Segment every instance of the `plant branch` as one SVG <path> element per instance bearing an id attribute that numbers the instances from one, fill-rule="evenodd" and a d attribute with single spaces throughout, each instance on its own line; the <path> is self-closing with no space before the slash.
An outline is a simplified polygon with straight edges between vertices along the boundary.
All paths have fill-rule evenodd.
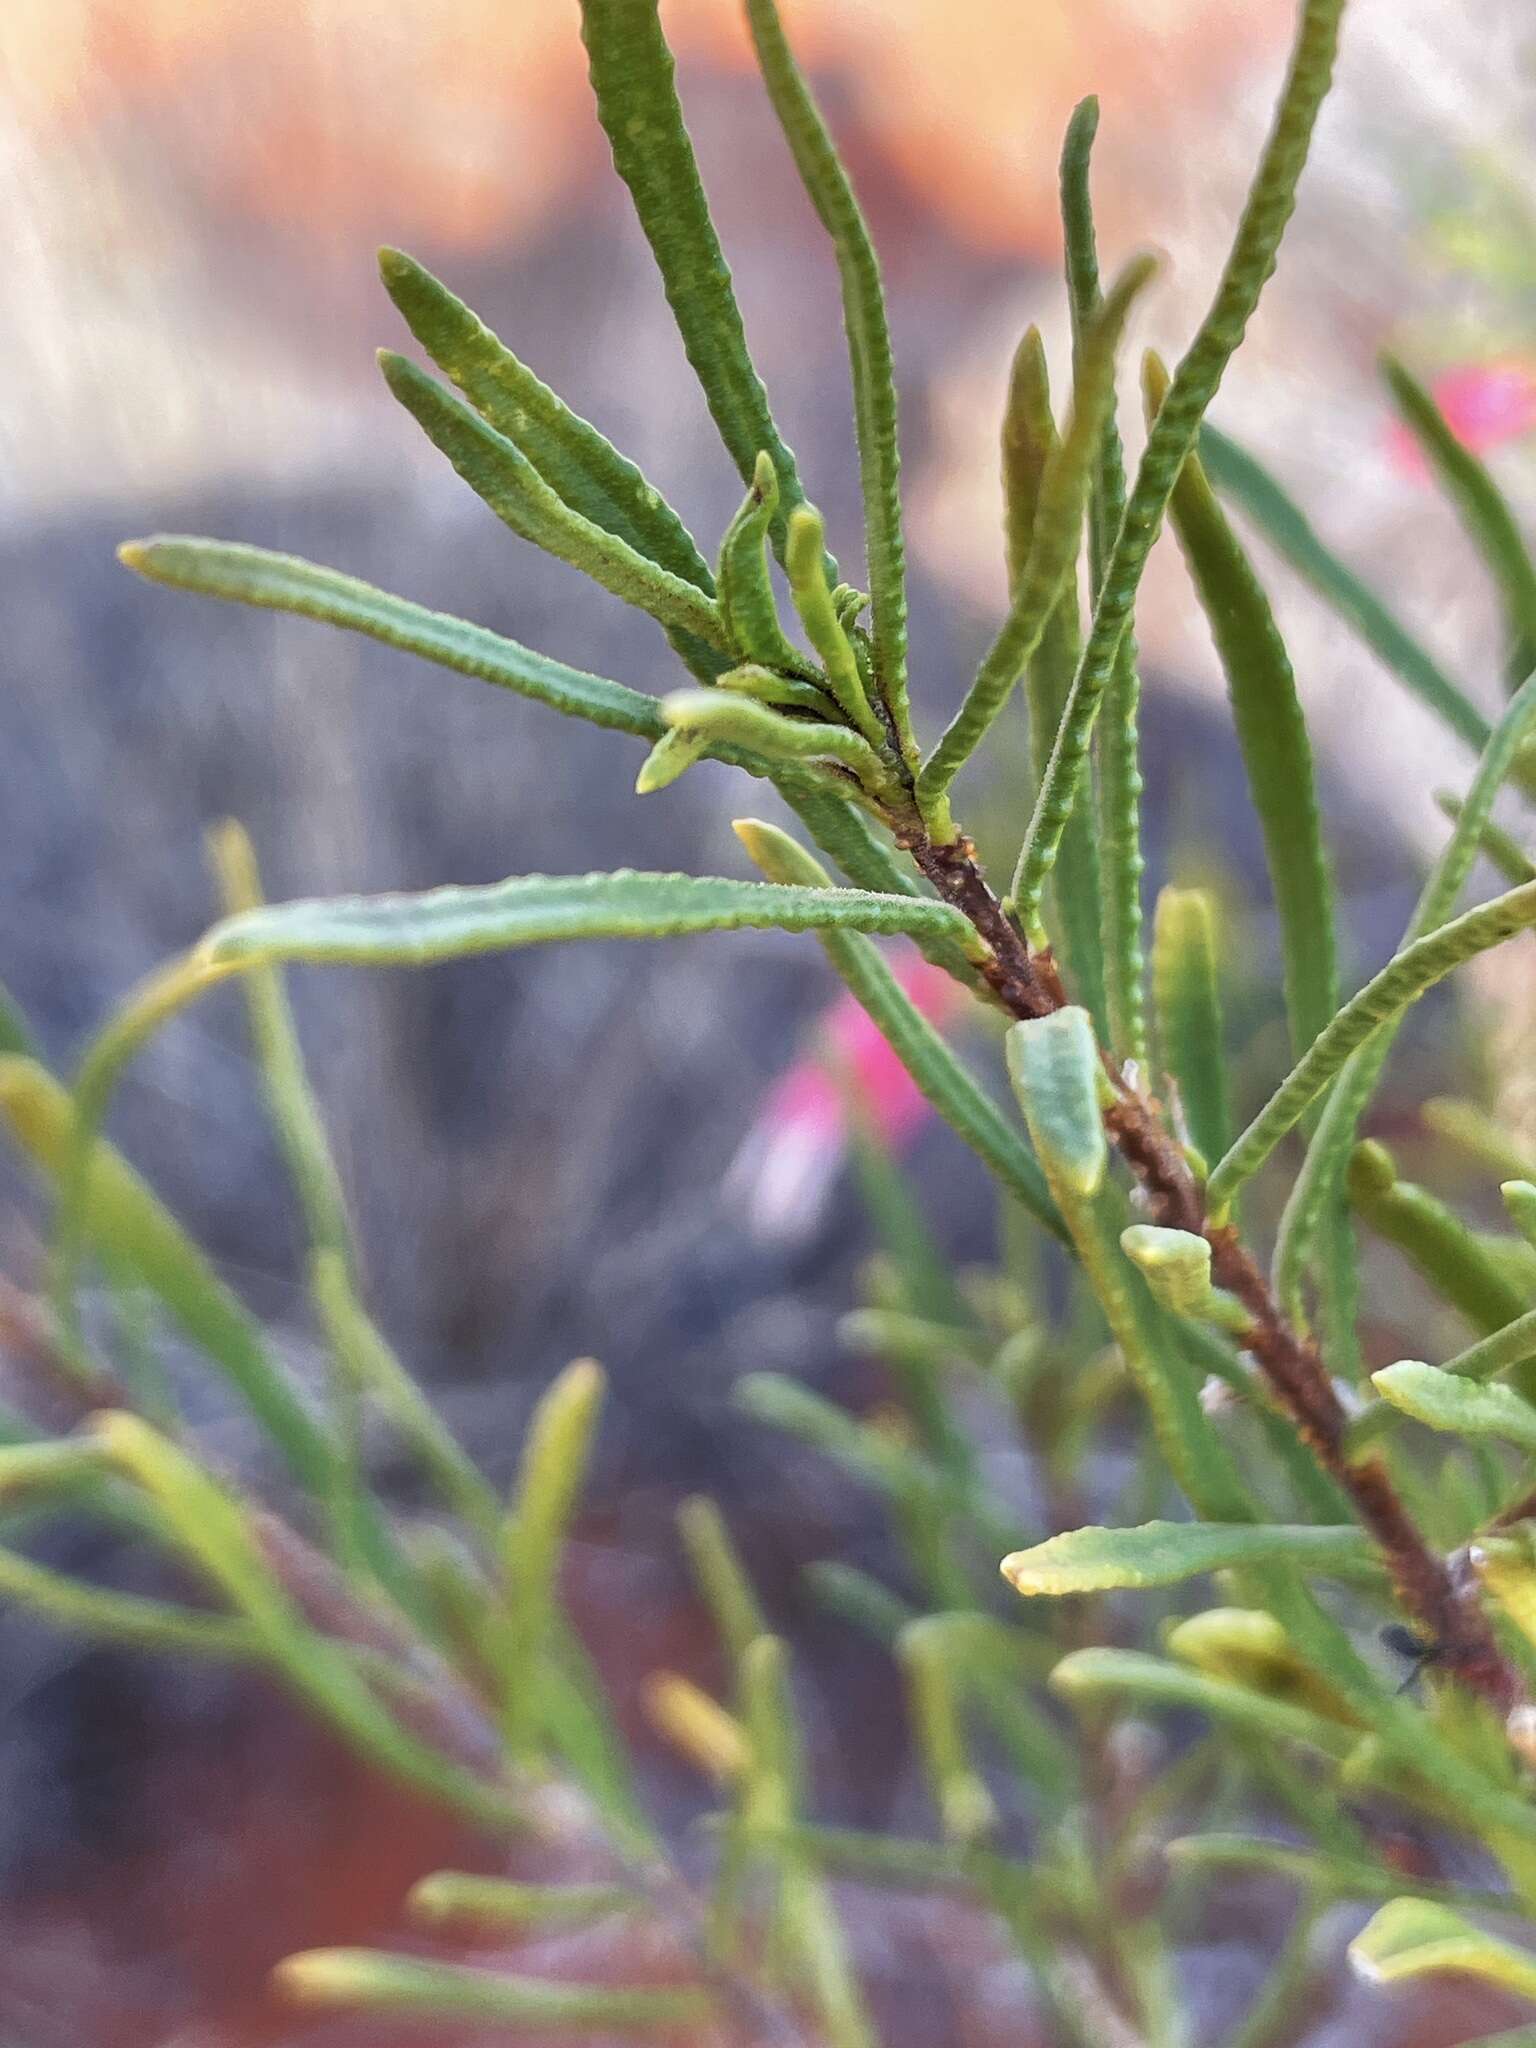
<path id="1" fill-rule="evenodd" d="M 1418 1629 L 1437 1645 L 1439 1665 L 1505 1714 L 1524 1695 L 1524 1687 L 1496 1640 L 1476 1593 L 1424 1539 L 1379 1457 L 1351 1458 L 1345 1447 L 1346 1413 L 1316 1346 L 1285 1316 L 1262 1270 L 1230 1224 L 1213 1224 L 1207 1212 L 1203 1187 L 1155 1102 L 1106 1054 L 1104 1064 L 1116 1097 L 1105 1112 L 1105 1129 L 1142 1186 L 1154 1222 L 1203 1236 L 1211 1246 L 1211 1277 L 1241 1302 L 1250 1320 L 1240 1336 L 1272 1394 L 1320 1465 L 1346 1492 L 1361 1523 L 1381 1548 L 1401 1604 Z M 943 900 L 962 912 L 991 947 L 992 958 L 981 970 L 998 1001 L 1017 1019 L 1031 1021 L 1062 1007 L 1069 1001 L 1048 949 L 1032 951 L 980 869 L 972 843 L 961 834 L 952 845 L 936 846 L 914 810 L 891 823 L 898 840 Z"/>

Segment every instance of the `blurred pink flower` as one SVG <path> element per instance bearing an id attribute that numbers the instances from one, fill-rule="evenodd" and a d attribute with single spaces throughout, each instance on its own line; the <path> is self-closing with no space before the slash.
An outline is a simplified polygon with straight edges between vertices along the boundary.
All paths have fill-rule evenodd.
<path id="1" fill-rule="evenodd" d="M 818 1219 L 849 1146 L 849 1089 L 855 1090 L 878 1136 L 889 1146 L 900 1147 L 932 1112 L 902 1063 L 856 999 L 844 993 L 823 1013 L 812 1030 L 813 1047 L 783 1074 L 771 1090 L 729 1170 L 727 1189 L 745 1205 L 754 1236 L 782 1241 L 803 1235 Z M 928 1020 L 941 1028 L 967 1000 L 963 991 L 948 975 L 913 955 L 894 968 L 903 989 Z"/>
<path id="2" fill-rule="evenodd" d="M 1461 364 L 1446 371 L 1433 380 L 1429 390 L 1457 438 L 1473 453 L 1482 453 L 1536 429 L 1536 365 L 1527 359 L 1507 358 L 1479 364 Z M 1392 460 L 1402 474 L 1418 479 L 1427 479 L 1428 467 L 1417 443 L 1407 427 L 1398 421 L 1389 429 L 1388 446 Z"/>

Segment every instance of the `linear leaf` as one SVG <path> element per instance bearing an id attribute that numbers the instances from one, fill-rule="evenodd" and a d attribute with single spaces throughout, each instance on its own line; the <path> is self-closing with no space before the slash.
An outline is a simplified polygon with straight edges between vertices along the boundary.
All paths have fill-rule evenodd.
<path id="1" fill-rule="evenodd" d="M 1536 666 L 1536 568 L 1511 509 L 1483 462 L 1458 438 L 1428 390 L 1396 359 L 1384 357 L 1383 370 L 1397 408 L 1451 499 L 1498 588 L 1505 613 L 1510 683 L 1513 688 Z"/>
<path id="2" fill-rule="evenodd" d="M 384 285 L 419 343 L 494 429 L 516 444 L 542 477 L 571 509 L 708 595 L 715 584 L 704 557 L 679 516 L 631 460 L 621 454 L 597 429 L 574 413 L 446 286 L 407 254 L 386 247 L 379 258 Z"/>
<path id="3" fill-rule="evenodd" d="M 436 1872 L 418 1881 L 408 1894 L 407 1909 L 413 1919 L 431 1928 L 464 1924 L 487 1930 L 567 1926 L 634 1910 L 640 1902 L 635 1892 L 621 1885 L 600 1883 L 538 1884 L 447 1870 Z"/>
<path id="4" fill-rule="evenodd" d="M 149 1498 L 184 1551 L 253 1629 L 265 1652 L 295 1691 L 371 1760 L 460 1813 L 503 1829 L 517 1822 L 519 1813 L 510 1793 L 434 1751 L 396 1722 L 338 1644 L 312 1630 L 270 1569 L 245 1506 L 187 1454 L 134 1415 L 113 1413 L 97 1418 L 93 1431 L 107 1461 Z"/>
<path id="5" fill-rule="evenodd" d="M 502 1542 L 506 1603 L 505 1667 L 508 1683 L 505 1711 L 505 1738 L 515 1756 L 527 1748 L 536 1722 L 537 1694 L 531 1679 L 546 1656 L 554 1627 L 557 1576 L 569 1522 L 585 1473 L 605 1386 L 604 1375 L 594 1361 L 585 1358 L 569 1365 L 540 1397 L 530 1420 Z"/>
<path id="6" fill-rule="evenodd" d="M 536 1978 L 356 1949 L 335 1948 L 308 1951 L 286 1958 L 273 1973 L 274 1986 L 286 1998 L 305 2007 L 476 2021 L 509 2027 L 627 2032 L 701 2027 L 711 2018 L 711 2001 L 703 1990 L 685 1986 L 631 1989 Z"/>
<path id="7" fill-rule="evenodd" d="M 873 895 L 862 891 L 778 887 L 767 883 L 624 871 L 569 877 L 526 876 L 491 885 L 443 888 L 417 894 L 302 900 L 241 915 L 214 927 L 198 948 L 198 958 L 212 969 L 261 960 L 302 959 L 359 964 L 412 964 L 560 939 L 661 937 L 721 929 L 854 930 L 891 934 L 922 932 L 956 939 L 972 950 L 980 944 L 962 914 L 934 901 Z"/>
<path id="8" fill-rule="evenodd" d="M 1480 1978 L 1518 1996 L 1536 2001 L 1536 1955 L 1485 1933 L 1452 1909 L 1422 1898 L 1402 1897 L 1385 1904 L 1349 1946 L 1349 1959 L 1357 1973 L 1373 1984 L 1393 1984 L 1425 1975 L 1449 1973 Z"/>
<path id="9" fill-rule="evenodd" d="M 1378 1235 L 1401 1250 L 1434 1289 L 1459 1310 L 1477 1330 L 1490 1335 L 1523 1315 L 1529 1291 L 1516 1284 L 1487 1246 L 1447 1206 L 1423 1188 L 1400 1178 L 1391 1152 L 1372 1140 L 1358 1145 L 1349 1163 L 1346 1186 L 1353 1207 Z"/>
<path id="10" fill-rule="evenodd" d="M 1323 544 L 1303 513 L 1269 472 L 1247 451 L 1208 423 L 1201 428 L 1198 447 L 1201 464 L 1213 485 L 1242 509 L 1279 553 L 1357 633 L 1374 654 L 1474 752 L 1481 752 L 1490 737 L 1490 722 L 1401 625 L 1376 594 Z"/>
<path id="11" fill-rule="evenodd" d="M 1155 911 L 1152 980 L 1159 1065 L 1173 1078 L 1189 1139 L 1207 1160 L 1218 1158 L 1230 1140 L 1224 1037 L 1216 970 L 1213 905 L 1208 891 L 1167 887 L 1160 892 Z"/>
<path id="12" fill-rule="evenodd" d="M 1536 1452 L 1536 1408 L 1508 1385 L 1497 1382 L 1484 1385 L 1420 1361 L 1402 1360 L 1372 1374 L 1372 1384 L 1391 1405 L 1429 1428 L 1467 1438 L 1491 1436 Z"/>
<path id="13" fill-rule="evenodd" d="M 1038 328 L 1028 328 L 1013 359 L 1001 437 L 1001 457 L 1010 602 L 1017 598 L 1027 564 L 1044 472 L 1059 442 L 1051 407 L 1047 364 Z M 1054 950 L 1076 999 L 1090 1012 L 1102 1042 L 1109 1043 L 1109 1022 L 1104 979 L 1100 861 L 1094 822 L 1085 807 L 1068 822 L 1052 877 L 1048 918 Z M 1031 761 L 1035 784 L 1042 779 L 1064 711 L 1081 648 L 1077 567 L 1074 563 L 1066 575 L 1061 592 L 1026 671 Z"/>
<path id="14" fill-rule="evenodd" d="M 1212 1210 L 1223 1208 L 1342 1069 L 1352 1053 L 1456 967 L 1536 924 L 1536 884 L 1527 884 L 1499 896 L 1430 932 L 1401 951 L 1340 1010 L 1213 1171 L 1207 1188 Z"/>
<path id="15" fill-rule="evenodd" d="M 878 261 L 859 202 L 821 115 L 785 37 L 775 0 L 747 0 L 747 16 L 764 81 L 809 197 L 832 242 L 840 275 L 844 320 L 849 346 L 870 590 L 876 681 L 904 747 L 913 754 L 908 703 L 906 573 L 899 484 L 898 406 L 890 336 Z"/>
<path id="16" fill-rule="evenodd" d="M 1102 1073 L 1090 1018 L 1081 1008 L 1068 1007 L 1043 1018 L 1011 1026 L 1006 1043 L 1009 1073 L 1049 1177 L 1066 1182 L 1080 1197 L 1092 1198 L 1103 1185 L 1109 1162 L 1100 1095 Z"/>
<path id="17" fill-rule="evenodd" d="M 716 602 L 692 582 L 661 567 L 624 540 L 571 509 L 515 444 L 406 358 L 382 350 L 378 361 L 390 390 L 462 478 L 513 533 L 580 570 L 614 595 L 646 612 L 672 630 L 687 633 L 728 654 L 729 646 Z"/>
<path id="18" fill-rule="evenodd" d="M 181 536 L 157 536 L 124 545 L 118 552 L 124 564 L 150 581 L 255 607 L 298 615 L 353 631 L 595 723 L 655 740 L 665 731 L 655 699 L 620 684 L 576 670 L 473 623 L 427 609 L 354 578 L 295 557 L 241 544 Z"/>
<path id="19" fill-rule="evenodd" d="M 827 571 L 823 526 L 820 513 L 810 505 L 799 505 L 789 516 L 786 532 L 785 565 L 793 600 L 807 635 L 823 665 L 828 690 L 850 721 L 876 749 L 885 743 L 885 731 L 869 700 L 849 633 L 835 601 L 833 585 Z"/>
<path id="20" fill-rule="evenodd" d="M 1152 1522 L 1133 1528 L 1084 1527 L 1064 1533 L 1003 1559 L 1002 1575 L 1025 1597 L 1058 1596 L 1129 1588 L 1140 1589 L 1169 1585 L 1216 1571 L 1266 1563 L 1294 1564 L 1310 1572 L 1355 1569 L 1372 1554 L 1366 1536 L 1358 1527 Z"/>
<path id="21" fill-rule="evenodd" d="M 723 441 L 745 483 L 751 482 L 758 453 L 768 451 L 779 481 L 780 503 L 774 524 L 776 544 L 782 547 L 785 517 L 803 498 L 793 454 L 780 437 L 749 353 L 729 271 L 713 225 L 675 89 L 675 67 L 659 21 L 658 0 L 581 0 L 582 29 L 599 119 L 653 255 L 681 338 Z M 836 583 L 835 564 L 828 563 L 830 581 Z"/>
<path id="22" fill-rule="evenodd" d="M 1098 1061 L 1089 1020 L 1084 1011 L 1067 1009 L 1011 1029 L 1006 1042 L 1009 1073 L 1049 1187 L 1131 1377 L 1146 1404 L 1167 1466 L 1198 1513 L 1213 1521 L 1235 1522 L 1253 1518 L 1248 1493 L 1199 1398 L 1200 1378 L 1176 1332 L 1156 1306 L 1118 1243 L 1125 1212 L 1115 1190 L 1105 1184 L 1104 1135 L 1097 1102 Z M 1090 1105 L 1099 1136 L 1096 1146 L 1087 1115 Z"/>
<path id="23" fill-rule="evenodd" d="M 1280 931 L 1281 956 L 1292 1053 L 1297 1057 L 1322 1030 L 1339 1005 L 1333 896 L 1309 736 L 1291 664 L 1266 596 L 1194 453 L 1182 468 L 1170 503 L 1170 516 L 1221 660 L 1253 807 L 1260 824 Z M 1149 353 L 1146 365 L 1149 406 L 1160 404 L 1166 386 L 1161 364 Z"/>
<path id="24" fill-rule="evenodd" d="M 1307 1889 L 1341 1898 L 1388 1899 L 1401 1889 L 1402 1875 L 1385 1866 L 1355 1860 L 1264 1837 L 1216 1831 L 1177 1838 L 1165 1844 L 1164 1855 L 1177 1866 L 1194 1869 L 1232 1869 L 1280 1876 Z M 1482 1893 L 1477 1903 L 1494 1909 L 1507 1904 L 1507 1893 Z M 1464 1894 L 1463 1889 L 1425 1881 L 1424 1891 Z"/>
<path id="25" fill-rule="evenodd" d="M 866 739 L 843 725 L 810 718 L 788 717 L 749 696 L 727 690 L 698 688 L 671 693 L 661 701 L 662 718 L 672 730 L 695 734 L 746 749 L 767 761 L 832 761 L 849 771 L 873 795 L 889 785 L 889 776 L 880 757 Z"/>
<path id="26" fill-rule="evenodd" d="M 1088 1648 L 1070 1653 L 1051 1673 L 1052 1688 L 1074 1700 L 1123 1695 L 1139 1703 L 1197 1710 L 1271 1740 L 1298 1743 L 1339 1759 L 1358 1741 L 1358 1734 L 1328 1716 L 1142 1652 L 1107 1648 Z"/>
<path id="27" fill-rule="evenodd" d="M 834 967 L 882 1033 L 928 1101 L 986 1163 L 1010 1194 L 1057 1236 L 1064 1233 L 1040 1169 L 1020 1135 L 902 989 L 891 969 L 870 941 L 852 932 L 827 932 L 821 940 Z M 828 878 L 808 853 L 776 828 L 754 820 L 738 820 L 733 826 L 754 861 L 776 886 L 825 886 Z"/>
<path id="28" fill-rule="evenodd" d="M 379 257 L 383 282 L 420 344 L 492 426 L 514 443 L 571 510 L 709 595 L 715 588 L 707 564 L 678 514 L 630 460 L 619 453 L 597 429 L 573 412 L 432 274 L 400 251 L 384 248 Z M 710 681 L 722 663 L 719 653 L 692 633 L 670 626 L 667 634 L 681 660 L 702 681 Z"/>
<path id="29" fill-rule="evenodd" d="M 1479 849 L 1511 885 L 1528 880 L 1536 880 L 1536 863 L 1512 835 L 1489 818 L 1483 821 L 1478 840 Z M 1449 791 L 1436 791 L 1436 803 L 1453 824 L 1459 821 L 1462 811 L 1462 801 Z"/>
<path id="30" fill-rule="evenodd" d="M 1084 512 L 1104 423 L 1113 402 L 1115 357 L 1134 300 L 1156 272 L 1155 259 L 1143 256 L 1129 263 L 1113 284 L 1085 335 L 1068 424 L 1042 478 L 1028 557 L 1007 616 L 963 702 L 917 778 L 917 794 L 937 833 L 946 819 L 945 792 L 995 720 L 1033 656 L 1078 552 Z"/>
<path id="31" fill-rule="evenodd" d="M 111 1145 L 99 1143 L 92 1159 L 89 1219 L 92 1239 L 115 1256 L 155 1295 L 175 1323 L 212 1359 L 307 1488 L 318 1491 L 326 1484 L 332 1454 L 321 1427 L 282 1376 L 268 1352 L 259 1325 L 143 1179 Z M 40 1064 L 9 1056 L 0 1060 L 0 1113 L 31 1160 L 56 1183 L 62 1182 L 69 1158 L 76 1111 L 69 1094 Z"/>
<path id="32" fill-rule="evenodd" d="M 747 497 L 725 532 L 721 543 L 717 575 L 720 605 L 729 640 L 744 658 L 793 675 L 810 676 L 815 672 L 807 657 L 789 641 L 782 628 L 765 552 L 768 532 L 779 503 L 778 481 L 770 457 L 763 452 L 758 459 Z"/>
<path id="33" fill-rule="evenodd" d="M 1395 1038 L 1396 1022 L 1387 1022 L 1357 1054 L 1335 1084 L 1318 1122 L 1283 1214 L 1274 1257 L 1275 1280 L 1283 1301 L 1295 1300 L 1315 1220 L 1340 1185 L 1360 1116 L 1371 1096 Z M 1515 764 L 1536 720 L 1536 680 L 1534 676 L 1517 690 L 1491 734 L 1449 840 L 1423 888 L 1404 936 L 1404 950 L 1436 932 L 1450 918 L 1473 866 L 1484 829 L 1497 796 Z"/>
<path id="34" fill-rule="evenodd" d="M 1144 1060 L 1147 1052 L 1144 992 L 1141 885 L 1144 868 L 1139 801 L 1142 789 L 1138 727 L 1140 688 L 1134 632 L 1129 626 L 1121 641 L 1098 734 L 1098 819 L 1103 879 L 1104 945 L 1110 1024 L 1109 1040 L 1129 1059 Z M 1078 361 L 1102 299 L 1090 186 L 1091 154 L 1100 114 L 1096 98 L 1080 102 L 1069 122 L 1061 158 L 1060 180 L 1066 276 L 1074 346 L 1074 364 Z M 1091 591 L 1096 604 L 1125 507 L 1126 489 L 1122 448 L 1113 401 L 1104 422 L 1089 509 Z"/>
<path id="35" fill-rule="evenodd" d="M 1022 911 L 1032 911 L 1056 856 L 1062 831 L 1076 799 L 1098 711 L 1130 623 L 1140 579 L 1185 458 L 1194 446 L 1200 423 L 1273 270 L 1310 144 L 1315 119 L 1330 85 L 1344 0 L 1305 0 L 1287 79 L 1215 298 L 1177 369 L 1141 459 L 1109 562 L 1044 789 L 1031 825 L 1028 859 L 1015 892 Z"/>

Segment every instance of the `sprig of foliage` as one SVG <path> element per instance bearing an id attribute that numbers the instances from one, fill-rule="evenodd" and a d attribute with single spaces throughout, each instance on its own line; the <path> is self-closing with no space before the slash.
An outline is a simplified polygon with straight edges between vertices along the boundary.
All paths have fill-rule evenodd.
<path id="1" fill-rule="evenodd" d="M 1491 726 L 1260 468 L 1203 421 L 1275 262 L 1333 67 L 1344 0 L 1306 0 L 1277 114 L 1212 305 L 1171 377 L 1147 358 L 1148 444 L 1127 488 L 1115 405 L 1120 339 L 1152 263 L 1132 258 L 1102 295 L 1087 175 L 1097 107 L 1078 109 L 1063 153 L 1062 202 L 1074 342 L 1071 405 L 1058 430 L 1037 332 L 1016 354 L 1002 435 L 1009 611 L 947 730 L 924 757 L 911 722 L 895 376 L 877 259 L 858 200 L 770 0 L 745 0 L 768 97 L 837 260 L 852 370 L 869 595 L 842 581 L 756 372 L 684 123 L 655 0 L 582 0 L 596 107 L 705 397 L 748 494 L 709 561 L 641 472 L 412 258 L 383 253 L 385 287 L 452 391 L 400 356 L 384 358 L 390 387 L 464 479 L 512 529 L 661 623 L 687 682 L 659 700 L 314 564 L 233 543 L 164 537 L 121 550 L 149 581 L 342 626 L 648 743 L 637 786 L 658 791 L 707 754 L 771 783 L 849 887 L 774 823 L 742 819 L 737 838 L 765 879 L 619 872 L 268 906 L 237 827 L 216 845 L 226 915 L 107 1019 L 68 1089 L 38 1062 L 24 1017 L 0 1009 L 0 1117 L 57 1195 L 51 1307 L 61 1375 L 105 1420 L 58 1440 L 4 1416 L 0 1503 L 112 1513 L 200 1575 L 208 1611 L 104 1592 L 0 1550 L 0 1589 L 71 1629 L 261 1664 L 374 1764 L 498 1836 L 519 1828 L 579 1852 L 580 1884 L 548 1887 L 443 1872 L 414 1894 L 420 1918 L 500 1927 L 647 1915 L 680 1957 L 676 1984 L 559 1984 L 351 1950 L 292 1957 L 278 1985 L 301 2004 L 524 2028 L 735 2028 L 741 2037 L 867 2047 L 876 2036 L 827 1878 L 963 1888 L 992 1913 L 1033 1973 L 1063 2040 L 1179 2039 L 1170 1952 L 1180 1896 L 1243 1858 L 1299 1886 L 1303 1910 L 1238 2038 L 1261 2040 L 1305 1974 L 1311 1929 L 1332 1898 L 1382 1904 L 1352 1954 L 1373 1982 L 1460 1967 L 1532 1996 L 1522 1953 L 1463 1919 L 1491 1896 L 1399 1874 L 1375 1830 L 1382 1809 L 1478 1842 L 1505 1873 L 1497 1905 L 1536 1905 L 1536 1810 L 1528 1796 L 1536 1672 L 1535 1187 L 1517 1170 L 1503 1188 L 1515 1236 L 1474 1230 L 1357 1133 L 1401 1018 L 1445 976 L 1536 924 L 1530 865 L 1491 815 L 1530 741 L 1536 678 Z M 603 1378 L 591 1360 L 568 1367 L 535 1411 L 510 1505 L 438 1417 L 369 1314 L 345 1199 L 281 985 L 287 962 L 412 966 L 532 944 L 732 930 L 810 932 L 922 1093 L 983 1161 L 1005 1199 L 1006 1270 L 951 1275 L 891 1162 L 860 1138 L 885 1250 L 850 1334 L 890 1364 L 897 1406 L 857 1418 L 784 1376 L 752 1375 L 739 1398 L 886 1504 L 908 1572 L 900 1592 L 844 1561 L 813 1574 L 817 1595 L 899 1660 L 941 1843 L 881 1841 L 814 1822 L 791 1667 L 717 1509 L 689 1502 L 680 1533 L 724 1652 L 724 1698 L 664 1672 L 646 1690 L 654 1724 L 722 1800 L 708 1896 L 668 1860 L 561 1600 L 559 1569 L 596 1425 Z M 1171 517 L 1223 665 L 1279 927 L 1293 1068 L 1233 1140 L 1223 945 L 1205 893 L 1167 888 L 1158 900 L 1146 1032 L 1135 600 L 1163 518 Z M 1227 495 L 1481 759 L 1397 954 L 1341 1005 L 1330 867 L 1304 703 L 1260 578 L 1216 496 Z M 118 1078 L 158 1026 L 225 980 L 241 979 L 266 1098 L 308 1231 L 311 1302 L 333 1369 L 324 1406 L 293 1389 L 252 1317 L 101 1129 Z M 137 1415 L 80 1305 L 91 1261 L 189 1337 L 288 1463 L 305 1496 L 287 1523 L 255 1510 L 177 1413 Z M 1479 1334 L 1460 1354 L 1384 1366 L 1360 1402 L 1352 1240 L 1331 1229 L 1347 1187 L 1364 1226 L 1389 1241 Z M 1514 515 L 1405 370 L 1388 378 L 1489 567 L 1528 666 L 1536 572 Z M 995 890 L 954 812 L 954 790 L 1026 677 L 1035 785 L 1012 891 Z M 1006 1031 L 1015 1116 L 922 1015 L 876 941 L 910 939 Z M 1283 1812 L 1302 1846 L 1208 1831 L 1174 1844 L 1158 1912 L 1124 1913 L 1125 1871 L 1192 1806 L 1214 1753 L 1244 1800 Z M 1106 1716 L 1196 1714 L 1211 1733 L 1128 1807 L 1103 1786 Z M 963 1420 L 981 1398 L 1014 1421 L 1041 1474 L 1041 1525 L 1020 1530 Z M 370 1413 L 388 1422 L 456 1526 L 412 1527 L 372 1491 L 360 1449 Z M 1235 1207 L 1299 1123 L 1307 1135 L 1268 1278 Z M 1060 1600 L 1130 1594 L 1167 1619 L 1162 1653 L 1085 1642 Z M 1082 1475 L 1105 1429 L 1135 1448 L 1130 1526 L 1087 1523 Z M 1388 1615 L 1425 1645 L 1423 1692 L 1403 1694 L 1370 1640 Z M 1477 853 L 1498 858 L 1512 887 L 1457 914 Z M 1483 1170 L 1522 1155 L 1461 1121 Z M 768 548 L 778 550 L 805 649 L 781 618 Z M 1305 1320 L 1314 1269 L 1325 1309 L 1321 1350 Z M 1192 1585 L 1216 1574 L 1221 1604 L 1190 1611 Z"/>

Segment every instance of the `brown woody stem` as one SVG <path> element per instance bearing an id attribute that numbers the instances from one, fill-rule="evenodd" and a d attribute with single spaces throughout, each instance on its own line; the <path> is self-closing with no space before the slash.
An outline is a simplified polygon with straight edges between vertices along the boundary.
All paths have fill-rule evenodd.
<path id="1" fill-rule="evenodd" d="M 1230 1225 L 1215 1225 L 1206 1214 L 1203 1187 L 1157 1107 L 1109 1058 L 1105 1063 L 1117 1097 L 1104 1116 L 1107 1131 L 1143 1188 L 1152 1216 L 1160 1224 L 1202 1235 L 1211 1245 L 1213 1280 L 1241 1302 L 1251 1318 L 1241 1340 L 1256 1362 L 1277 1405 L 1289 1416 L 1314 1457 L 1350 1498 L 1359 1520 L 1381 1549 L 1403 1609 L 1437 1649 L 1437 1664 L 1504 1713 L 1524 1695 L 1521 1680 L 1499 1647 L 1475 1589 L 1427 1542 L 1410 1516 L 1379 1456 L 1350 1459 L 1345 1449 L 1346 1411 L 1315 1345 L 1287 1320 L 1263 1272 Z M 914 814 L 892 821 L 896 836 L 940 897 L 961 911 L 992 948 L 984 976 L 1002 1005 L 1018 1020 L 1038 1019 L 1068 1001 L 1050 953 L 1033 953 L 984 877 L 969 839 L 935 847 Z"/>

